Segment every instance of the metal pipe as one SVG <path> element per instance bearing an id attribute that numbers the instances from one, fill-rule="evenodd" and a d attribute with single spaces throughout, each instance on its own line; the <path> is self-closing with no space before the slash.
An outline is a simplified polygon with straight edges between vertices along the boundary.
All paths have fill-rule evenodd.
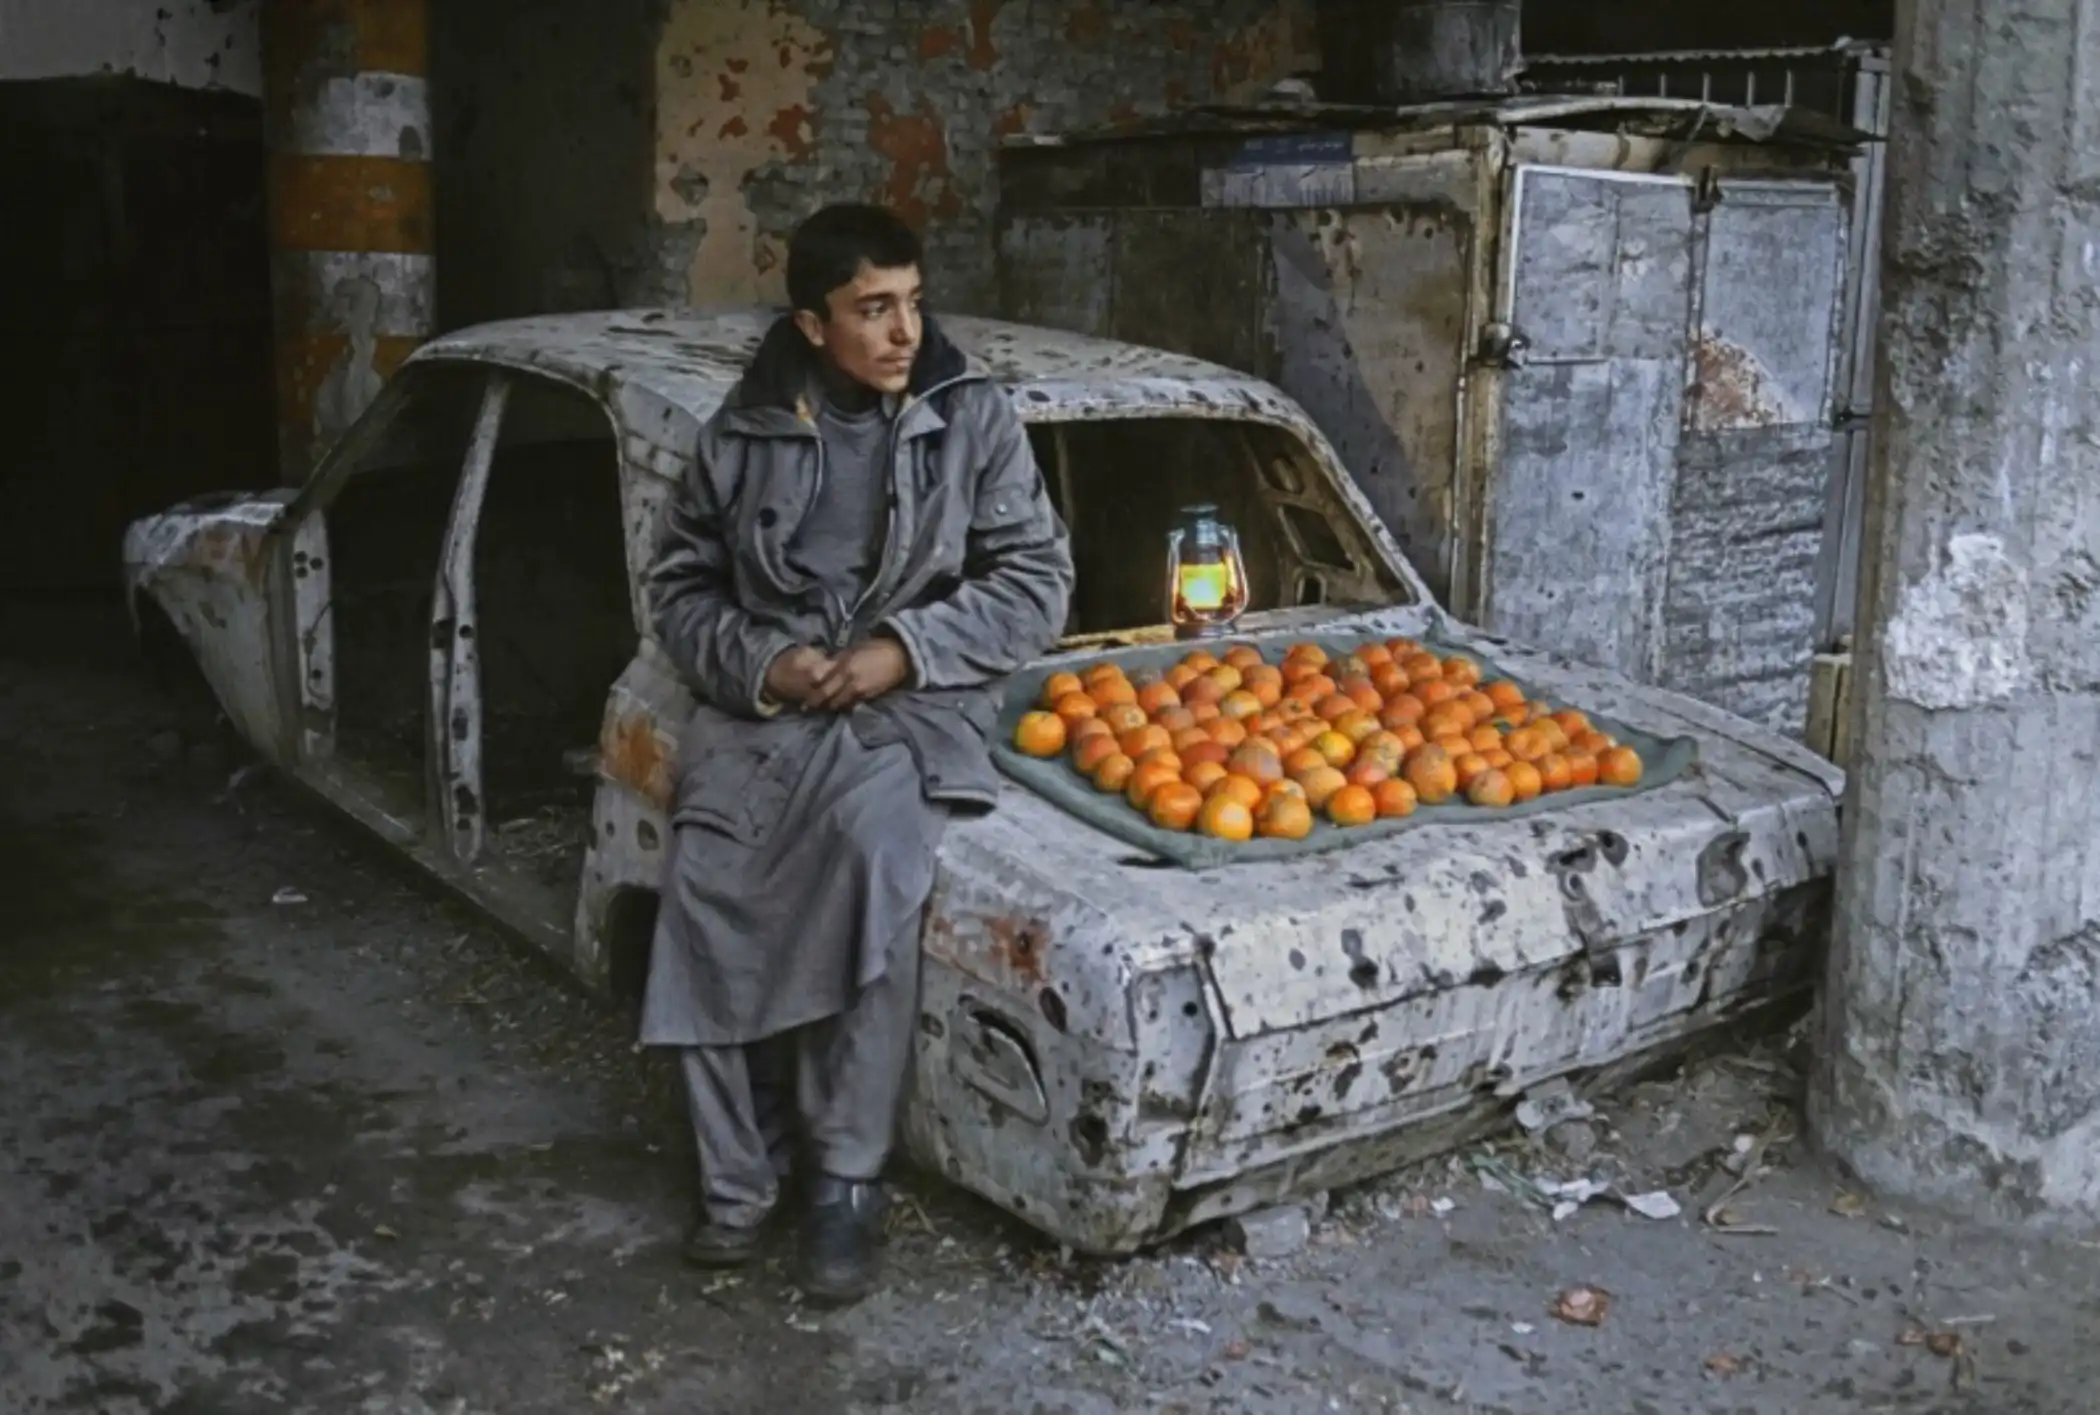
<path id="1" fill-rule="evenodd" d="M 275 0 L 261 7 L 281 476 L 289 483 L 301 483 L 338 436 L 365 410 L 386 378 L 435 328 L 435 276 L 426 0 Z"/>

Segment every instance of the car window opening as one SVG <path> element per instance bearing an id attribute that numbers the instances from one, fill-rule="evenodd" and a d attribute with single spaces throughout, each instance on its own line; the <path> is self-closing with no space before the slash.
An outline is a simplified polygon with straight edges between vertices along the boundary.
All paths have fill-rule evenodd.
<path id="1" fill-rule="evenodd" d="M 1349 517 L 1306 463 L 1306 450 L 1287 430 L 1241 421 L 1187 417 L 1152 417 L 1036 424 L 1029 432 L 1050 495 L 1071 532 L 1078 579 L 1066 633 L 1072 637 L 1122 634 L 1162 624 L 1165 616 L 1164 573 L 1167 536 L 1185 506 L 1208 501 L 1238 531 L 1248 571 L 1251 614 L 1305 605 L 1386 603 L 1405 599 L 1404 587 L 1362 545 L 1353 549 L 1345 538 Z"/>

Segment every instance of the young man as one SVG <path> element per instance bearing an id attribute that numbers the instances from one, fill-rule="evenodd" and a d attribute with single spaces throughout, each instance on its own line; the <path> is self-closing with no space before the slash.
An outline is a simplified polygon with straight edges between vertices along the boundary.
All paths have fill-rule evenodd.
<path id="1" fill-rule="evenodd" d="M 771 328 L 737 386 L 701 432 L 693 467 L 672 498 L 650 588 L 657 636 L 700 702 L 680 747 L 673 817 L 675 833 L 645 1000 L 642 1043 L 679 1048 L 701 1168 L 701 1211 L 685 1245 L 689 1261 L 726 1266 L 751 1257 L 789 1171 L 791 1120 L 798 1120 L 812 1172 L 797 1280 L 813 1300 L 850 1303 L 871 1289 L 883 1207 L 879 1187 L 915 1037 L 920 923 L 945 817 L 991 810 L 999 788 L 988 753 L 1000 677 L 1050 648 L 1064 625 L 1074 572 L 1067 539 L 1008 398 L 920 313 L 920 243 L 897 217 L 876 207 L 834 206 L 811 216 L 791 238 L 786 274 L 793 310 Z"/>

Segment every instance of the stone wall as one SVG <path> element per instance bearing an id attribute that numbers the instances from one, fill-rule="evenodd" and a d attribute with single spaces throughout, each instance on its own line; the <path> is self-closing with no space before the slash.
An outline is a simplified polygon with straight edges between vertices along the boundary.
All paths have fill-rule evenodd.
<path id="1" fill-rule="evenodd" d="M 668 0 L 655 54 L 656 107 L 654 233 L 659 266 L 685 270 L 685 295 L 696 303 L 783 298 L 783 243 L 799 218 L 828 200 L 875 199 L 893 206 L 927 231 L 931 296 L 945 308 L 985 312 L 992 308 L 996 149 L 1004 137 L 1023 132 L 1047 133 L 1156 115 L 1190 102 L 1255 96 L 1278 78 L 1318 66 L 1312 0 L 1159 0 L 1141 5 L 1101 0 Z"/>

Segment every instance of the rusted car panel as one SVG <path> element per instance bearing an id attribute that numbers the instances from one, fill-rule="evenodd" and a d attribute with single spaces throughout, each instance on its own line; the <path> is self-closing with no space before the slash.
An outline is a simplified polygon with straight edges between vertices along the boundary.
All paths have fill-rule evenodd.
<path id="1" fill-rule="evenodd" d="M 1129 417 L 1248 421 L 1289 433 L 1314 481 L 1274 495 L 1339 514 L 1345 600 L 1250 616 L 1249 637 L 1430 635 L 1475 649 L 1553 696 L 1658 734 L 1696 736 L 1699 762 L 1669 785 L 1615 802 L 1475 826 L 1426 826 L 1333 854 L 1195 873 L 1162 867 L 1015 786 L 996 813 L 950 830 L 925 928 L 921 1034 L 905 1138 L 915 1157 L 1075 1248 L 1112 1253 L 1291 1192 L 1374 1173 L 1500 1121 L 1523 1088 L 1562 1073 L 1611 1073 L 1802 989 L 1826 913 L 1840 775 L 1800 746 L 1689 698 L 1478 634 L 1439 610 L 1302 409 L 1258 379 L 1128 345 L 966 320 L 951 331 L 994 366 L 1033 425 Z M 450 811 L 431 829 L 354 787 L 329 716 L 346 670 L 331 648 L 329 498 L 348 473 L 331 459 L 303 492 L 175 511 L 136 526 L 126 546 L 131 588 L 165 606 L 241 728 L 283 766 L 537 942 L 594 989 L 631 979 L 667 850 L 671 765 L 693 700 L 646 626 L 640 587 L 664 493 L 763 326 L 763 313 L 681 316 L 625 312 L 516 322 L 437 340 L 411 362 L 551 376 L 597 400 L 616 433 L 621 534 L 639 650 L 606 689 L 580 870 L 559 902 L 509 886 Z M 472 585 L 459 577 L 474 527 L 451 524 L 433 590 L 436 624 Z M 483 684 L 452 652 L 429 655 L 431 722 Z M 447 731 L 430 732 L 439 776 L 464 762 Z M 504 400 L 484 396 L 472 448 L 484 450 Z M 1362 601 L 1371 584 L 1385 584 L 1385 608 Z M 470 450 L 461 485 L 486 464 Z"/>

